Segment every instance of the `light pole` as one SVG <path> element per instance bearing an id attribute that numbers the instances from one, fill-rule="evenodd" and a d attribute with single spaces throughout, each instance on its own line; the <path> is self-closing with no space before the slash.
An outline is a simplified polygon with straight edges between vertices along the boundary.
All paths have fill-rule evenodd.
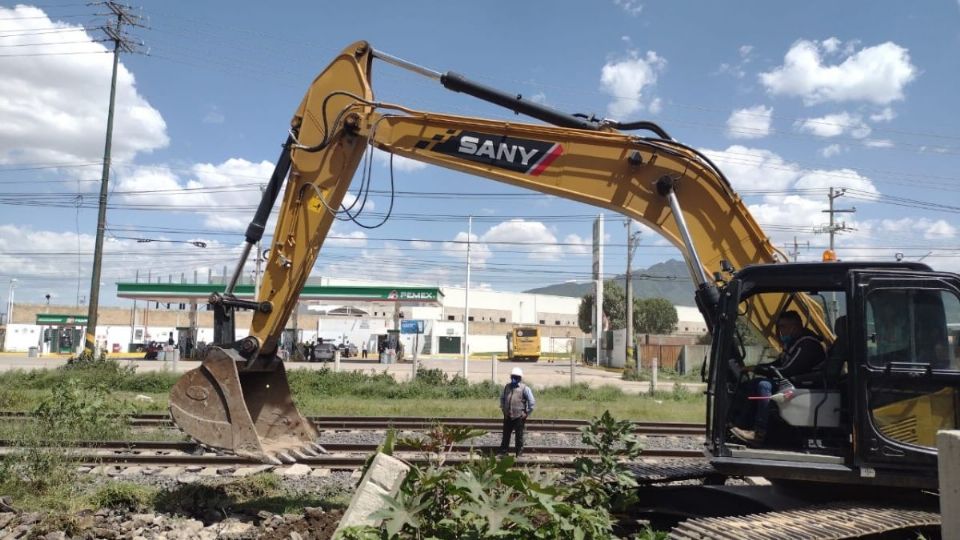
<path id="1" fill-rule="evenodd" d="M 11 278 L 8 293 L 7 318 L 6 325 L 9 326 L 13 321 L 13 310 L 14 294 L 15 284 L 19 281 L 15 278 Z"/>

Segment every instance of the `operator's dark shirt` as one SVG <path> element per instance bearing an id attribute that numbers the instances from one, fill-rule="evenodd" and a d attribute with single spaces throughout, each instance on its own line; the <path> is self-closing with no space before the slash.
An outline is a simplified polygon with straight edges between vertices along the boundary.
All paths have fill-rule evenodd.
<path id="1" fill-rule="evenodd" d="M 803 334 L 784 351 L 777 360 L 768 365 L 777 368 L 784 377 L 789 378 L 797 375 L 810 373 L 821 367 L 826 359 L 826 352 L 822 342 L 818 336 L 808 329 L 804 329 Z"/>

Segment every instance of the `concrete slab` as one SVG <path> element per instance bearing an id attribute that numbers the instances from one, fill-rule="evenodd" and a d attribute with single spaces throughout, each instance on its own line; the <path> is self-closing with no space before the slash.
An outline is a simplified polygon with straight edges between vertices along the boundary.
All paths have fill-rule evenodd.
<path id="1" fill-rule="evenodd" d="M 938 456 L 940 509 L 942 524 L 941 528 L 944 540 L 960 540 L 960 430 L 943 430 L 938 432 Z"/>

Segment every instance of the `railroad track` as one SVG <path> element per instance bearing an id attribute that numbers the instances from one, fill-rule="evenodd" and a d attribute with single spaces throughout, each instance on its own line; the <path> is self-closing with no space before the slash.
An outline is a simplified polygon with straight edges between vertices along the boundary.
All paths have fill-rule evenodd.
<path id="1" fill-rule="evenodd" d="M 502 425 L 500 420 L 493 418 L 472 418 L 456 417 L 436 418 L 414 417 L 358 417 L 336 416 L 314 416 L 308 418 L 320 430 L 385 430 L 391 428 L 402 430 L 427 430 L 438 424 L 466 427 L 491 431 L 501 430 Z M 634 422 L 634 433 L 639 435 L 670 436 L 704 436 L 704 424 L 668 422 Z M 526 431 L 553 432 L 576 432 L 589 423 L 583 420 L 561 419 L 542 419 L 530 418 L 526 424 Z M 130 426 L 160 428 L 173 427 L 173 422 L 168 415 L 160 413 L 148 413 L 131 416 Z M 0 421 L 20 421 L 29 417 L 30 413 L 16 412 L 0 412 Z"/>
<path id="2" fill-rule="evenodd" d="M 260 462 L 245 457 L 206 452 L 200 445 L 190 442 L 152 441 L 80 441 L 71 443 L 66 449 L 80 464 L 92 466 L 120 465 L 125 466 L 153 466 L 166 467 L 181 466 L 224 467 L 257 466 Z M 371 453 L 377 450 L 378 445 L 358 443 L 332 443 L 323 445 L 329 454 L 313 457 L 299 458 L 296 462 L 313 468 L 354 469 L 362 467 Z M 587 447 L 527 446 L 519 463 L 559 468 L 573 467 L 573 458 L 579 455 L 595 455 Z M 446 456 L 445 462 L 452 464 L 466 462 L 476 458 L 477 454 L 492 454 L 497 450 L 497 446 L 477 445 L 455 445 Z M 683 449 L 644 451 L 642 458 L 703 458 L 703 451 Z M 397 445 L 394 450 L 396 455 L 414 463 L 428 463 L 433 459 L 429 453 L 407 446 Z M 12 441 L 0 441 L 0 455 L 16 452 L 16 447 Z"/>

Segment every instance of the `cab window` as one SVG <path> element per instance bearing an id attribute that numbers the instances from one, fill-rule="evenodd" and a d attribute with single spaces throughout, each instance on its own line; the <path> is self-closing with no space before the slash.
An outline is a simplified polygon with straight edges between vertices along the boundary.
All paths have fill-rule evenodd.
<path id="1" fill-rule="evenodd" d="M 935 446 L 937 430 L 956 429 L 958 425 L 958 390 L 942 376 L 951 377 L 960 370 L 960 348 L 957 343 L 960 332 L 960 298 L 950 290 L 917 289 L 875 289 L 868 294 L 865 312 L 865 345 L 869 366 L 885 369 L 869 381 L 868 401 L 873 423 L 884 436 L 897 442 L 927 447 Z M 911 378 L 908 385 L 896 373 L 915 372 L 919 369 L 945 374 Z"/>
<path id="2" fill-rule="evenodd" d="M 960 299 L 950 291 L 917 289 L 909 290 L 880 289 L 871 292 L 867 299 L 865 318 L 866 326 L 866 347 L 868 363 L 876 367 L 884 367 L 891 363 L 925 364 L 937 369 L 960 370 L 958 339 L 960 335 Z"/>

